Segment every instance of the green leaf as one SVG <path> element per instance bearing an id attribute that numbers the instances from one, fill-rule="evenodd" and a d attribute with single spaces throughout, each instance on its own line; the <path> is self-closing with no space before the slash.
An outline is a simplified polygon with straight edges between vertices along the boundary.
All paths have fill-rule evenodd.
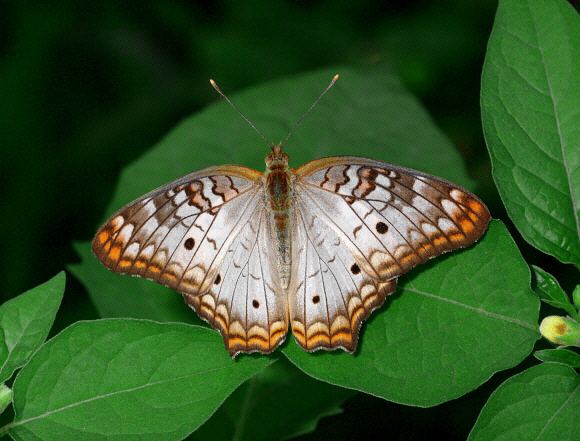
<path id="1" fill-rule="evenodd" d="M 163 324 L 142 320 L 105 319 L 91 322 L 77 322 L 45 344 L 18 375 L 14 384 L 15 419 L 7 428 L 14 439 L 27 440 L 61 441 L 82 439 L 149 440 L 179 440 L 202 424 L 235 388 L 273 361 L 272 357 L 245 357 L 233 361 L 224 350 L 222 340 L 216 332 L 200 327 L 181 324 Z"/>
<path id="2" fill-rule="evenodd" d="M 0 365 L 4 365 L 8 358 L 9 354 L 8 348 L 7 348 L 5 340 L 4 333 L 3 329 L 0 326 Z"/>
<path id="3" fill-rule="evenodd" d="M 341 404 L 347 398 L 353 395 L 353 391 L 332 386 L 315 380 L 304 374 L 287 361 L 282 359 L 259 373 L 236 390 L 206 424 L 199 429 L 190 439 L 199 441 L 208 440 L 250 440 L 254 441 L 283 440 L 313 431 L 322 417 L 338 414 L 342 411 Z"/>
<path id="4" fill-rule="evenodd" d="M 578 150 L 580 143 L 580 56 L 580 17 L 568 2 L 560 0 L 501 0 L 499 5 L 486 56 L 482 80 L 481 102 L 484 133 L 493 164 L 493 176 L 509 215 L 524 238 L 532 245 L 564 262 L 580 265 L 580 157 Z"/>
<path id="5" fill-rule="evenodd" d="M 231 94 L 232 100 L 251 117 L 261 130 L 275 139 L 281 139 L 296 120 L 310 105 L 336 71 L 340 71 L 341 79 L 307 119 L 287 147 L 293 167 L 322 156 L 356 154 L 423 170 L 444 177 L 467 187 L 473 186 L 467 175 L 462 161 L 455 148 L 438 130 L 414 98 L 404 90 L 395 75 L 383 70 L 359 70 L 343 68 L 321 71 L 271 83 L 239 94 Z M 268 150 L 247 124 L 224 102 L 216 100 L 216 104 L 186 120 L 150 151 L 123 172 L 116 194 L 108 210 L 109 215 L 127 202 L 164 183 L 197 169 L 216 164 L 235 163 L 260 169 L 264 169 L 263 158 Z M 182 321 L 195 316 L 175 293 L 148 281 L 117 275 L 106 271 L 90 251 L 88 243 L 77 247 L 82 259 L 81 264 L 71 267 L 71 271 L 83 281 L 100 313 L 106 316 L 127 316 L 148 317 L 166 321 Z M 228 93 L 227 84 L 220 85 Z"/>
<path id="6" fill-rule="evenodd" d="M 10 404 L 12 402 L 13 394 L 12 390 L 4 384 L 0 384 L 0 413 L 4 412 L 4 411 Z"/>
<path id="7" fill-rule="evenodd" d="M 575 307 L 580 311 L 580 285 L 577 285 L 574 290 L 573 293 L 573 302 Z"/>
<path id="8" fill-rule="evenodd" d="M 496 372 L 516 365 L 528 355 L 539 336 L 537 328 L 539 301 L 529 287 L 530 271 L 501 221 L 492 221 L 484 238 L 475 246 L 435 260 L 401 278 L 398 294 L 380 311 L 375 312 L 367 325 L 363 326 L 358 350 L 355 356 L 345 353 L 306 353 L 293 343 L 284 348 L 284 352 L 291 361 L 311 376 L 333 384 L 358 390 L 396 402 L 420 406 L 432 406 L 460 396 L 476 388 Z"/>
<path id="9" fill-rule="evenodd" d="M 578 440 L 578 415 L 580 415 L 580 377 L 569 367 L 553 363 L 543 363 L 512 377 L 503 383 L 491 396 L 481 412 L 469 437 L 468 441 L 526 441 L 530 440 L 541 441 L 555 441 Z"/>
<path id="10" fill-rule="evenodd" d="M 7 352 L 2 351 L 0 371 L 0 382 L 4 382 L 12 376 L 15 371 L 26 363 L 32 354 L 45 340 L 53 323 L 64 293 L 65 283 L 65 273 L 61 272 L 50 280 L 8 301 L 0 306 L 0 327 L 3 331 L 5 345 Z"/>
<path id="11" fill-rule="evenodd" d="M 355 154 L 414 168 L 441 176 L 469 188 L 473 185 L 455 148 L 436 128 L 429 117 L 410 94 L 406 92 L 393 74 L 384 70 L 356 70 L 349 67 L 320 71 L 274 82 L 231 96 L 232 100 L 254 121 L 257 127 L 273 139 L 283 139 L 292 125 L 309 106 L 336 72 L 340 72 L 341 78 L 307 118 L 286 147 L 293 167 L 323 156 Z M 109 215 L 130 201 L 160 185 L 207 166 L 229 163 L 264 169 L 263 159 L 269 148 L 231 107 L 216 96 L 216 104 L 184 121 L 156 146 L 123 172 L 115 196 L 107 211 Z M 145 280 L 110 274 L 92 254 L 88 243 L 76 247 L 83 261 L 69 268 L 86 286 L 99 312 L 105 317 L 127 316 L 160 320 L 192 320 L 194 314 L 183 306 L 183 301 L 168 289 Z M 222 89 L 228 94 L 227 84 L 221 84 Z"/>
<path id="12" fill-rule="evenodd" d="M 531 265 L 536 282 L 535 291 L 545 303 L 564 310 L 572 317 L 576 317 L 577 313 L 570 301 L 567 295 L 560 286 L 555 277 L 535 265 Z"/>
<path id="13" fill-rule="evenodd" d="M 580 354 L 568 349 L 546 349 L 534 352 L 534 357 L 541 361 L 559 363 L 567 365 L 573 368 L 580 368 Z"/>

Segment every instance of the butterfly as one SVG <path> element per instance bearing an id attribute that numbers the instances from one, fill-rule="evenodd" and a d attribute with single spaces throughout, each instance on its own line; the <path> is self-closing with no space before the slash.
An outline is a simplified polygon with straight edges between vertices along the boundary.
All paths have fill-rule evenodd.
<path id="1" fill-rule="evenodd" d="M 185 302 L 222 335 L 227 350 L 233 358 L 239 353 L 271 353 L 284 341 L 290 327 L 297 343 L 307 351 L 342 349 L 348 352 L 355 352 L 362 322 L 396 290 L 397 278 L 417 265 L 445 252 L 468 246 L 478 240 L 486 230 L 491 215 L 484 203 L 465 189 L 437 177 L 372 159 L 350 156 L 317 159 L 295 170 L 289 167 L 289 159 L 281 144 L 271 144 L 264 173 L 241 166 L 230 165 L 210 167 L 190 174 L 152 191 L 120 209 L 97 232 L 92 243 L 92 250 L 106 267 L 118 273 L 143 277 L 170 287 L 183 295 Z M 212 80 L 215 90 L 233 105 Z M 336 77 L 310 108 L 329 90 Z"/>

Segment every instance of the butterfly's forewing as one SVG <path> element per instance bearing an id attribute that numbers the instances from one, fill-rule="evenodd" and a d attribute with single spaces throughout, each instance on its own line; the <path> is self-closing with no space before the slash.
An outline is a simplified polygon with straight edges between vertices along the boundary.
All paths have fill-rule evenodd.
<path id="1" fill-rule="evenodd" d="M 462 188 L 438 178 L 415 171 L 368 159 L 352 157 L 337 157 L 318 160 L 307 164 L 298 170 L 301 192 L 321 213 L 331 213 L 325 216 L 330 226 L 343 235 L 353 249 L 359 250 L 366 257 L 361 263 L 366 271 L 384 280 L 399 276 L 418 264 L 447 251 L 468 246 L 480 238 L 489 223 L 490 215 L 485 205 L 475 196 Z"/>
<path id="2" fill-rule="evenodd" d="M 239 283 L 242 276 L 236 266 L 247 264 L 243 259 L 250 259 L 251 272 L 246 265 L 246 279 L 257 271 L 255 255 L 247 251 L 257 240 L 255 220 L 263 216 L 263 187 L 261 183 L 261 173 L 244 167 L 226 166 L 209 168 L 189 175 L 156 190 L 129 204 L 116 213 L 96 234 L 92 246 L 95 253 L 107 268 L 117 272 L 145 277 L 163 284 L 183 293 L 186 300 L 201 316 L 221 332 L 229 352 L 255 348 L 267 350 L 279 342 L 280 332 L 274 323 L 285 320 L 286 310 L 274 303 L 270 305 L 269 314 L 255 317 L 256 325 L 266 330 L 261 332 L 258 328 L 251 329 L 253 322 L 240 313 L 246 310 L 250 289 L 241 290 Z M 252 331 L 267 341 L 260 345 L 252 338 Z M 230 263 L 231 270 L 222 269 Z M 244 280 L 248 287 L 254 282 Z M 234 261 L 227 257 L 236 255 Z M 272 340 L 272 329 L 276 334 Z"/>
<path id="3" fill-rule="evenodd" d="M 312 161 L 297 170 L 298 179 L 296 184 L 297 210 L 301 215 L 297 220 L 303 224 L 296 228 L 296 236 L 310 235 L 310 246 L 323 261 L 342 262 L 342 270 L 330 271 L 333 275 L 340 274 L 343 279 L 331 284 L 331 290 L 323 277 L 318 285 L 311 284 L 302 295 L 305 300 L 293 304 L 292 292 L 290 296 L 293 329 L 305 333 L 301 326 L 306 326 L 306 339 L 298 338 L 298 342 L 307 349 L 343 347 L 353 349 L 344 342 L 325 339 L 308 341 L 309 312 L 316 309 L 312 300 L 321 286 L 340 300 L 341 288 L 347 286 L 346 275 L 359 277 L 362 284 L 392 281 L 418 264 L 447 251 L 467 246 L 481 237 L 490 219 L 490 214 L 485 206 L 477 197 L 463 189 L 438 178 L 388 164 L 358 157 L 335 157 Z M 295 268 L 314 267 L 304 262 L 311 256 L 307 251 L 295 257 Z M 328 309 L 328 318 L 319 320 L 321 329 L 328 323 L 332 324 L 336 317 Z M 378 291 L 382 296 L 381 302 L 395 284 Z M 363 309 L 360 316 L 363 320 L 370 314 L 370 310 Z M 294 271 L 293 275 L 299 284 L 304 277 Z M 358 328 L 353 327 L 351 322 L 354 345 Z M 302 314 L 294 313 L 300 305 L 305 308 Z M 334 297 L 325 304 L 336 302 Z M 330 253 L 323 258 L 324 252 Z"/>

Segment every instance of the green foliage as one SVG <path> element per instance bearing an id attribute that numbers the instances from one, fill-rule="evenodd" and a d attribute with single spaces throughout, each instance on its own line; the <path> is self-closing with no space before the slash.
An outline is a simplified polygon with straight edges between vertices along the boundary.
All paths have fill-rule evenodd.
<path id="1" fill-rule="evenodd" d="M 20 440 L 55 440 L 104 439 L 179 440 L 202 424 L 237 386 L 271 363 L 274 359 L 266 357 L 249 357 L 233 362 L 224 349 L 220 337 L 214 332 L 204 328 L 181 324 L 163 324 L 142 320 L 105 319 L 76 323 L 45 344 L 17 376 L 14 387 L 15 420 L 7 427 L 12 436 Z"/>
<path id="2" fill-rule="evenodd" d="M 482 411 L 469 437 L 469 441 L 525 441 L 529 440 L 544 441 L 572 441 L 578 439 L 578 416 L 580 412 L 580 377 L 569 367 L 553 363 L 546 363 L 529 369 L 505 381 L 492 395 Z"/>
<path id="3" fill-rule="evenodd" d="M 311 160 L 326 156 L 358 154 L 439 175 L 468 188 L 473 185 L 455 148 L 433 124 L 429 117 L 412 96 L 405 90 L 392 72 L 381 69 L 362 70 L 344 67 L 336 67 L 273 82 L 247 90 L 231 97 L 238 107 L 250 117 L 258 128 L 274 141 L 282 140 L 296 121 L 307 109 L 336 72 L 340 72 L 341 78 L 304 122 L 285 148 L 290 157 L 290 166 L 297 167 Z M 115 194 L 106 214 L 111 214 L 125 204 L 150 190 L 193 171 L 218 164 L 240 164 L 260 170 L 266 169 L 263 160 L 270 149 L 227 103 L 216 99 L 216 103 L 184 121 L 168 134 L 162 141 L 123 171 Z"/>
<path id="4" fill-rule="evenodd" d="M 580 285 L 577 285 L 574 290 L 573 293 L 573 302 L 575 307 L 580 311 Z"/>
<path id="5" fill-rule="evenodd" d="M 503 226 L 495 222 L 481 243 L 471 249 L 442 258 L 411 274 L 412 280 L 403 283 L 399 295 L 361 331 L 362 338 L 358 354 L 306 354 L 291 342 L 284 351 L 291 360 L 311 375 L 329 382 L 365 391 L 395 401 L 425 406 L 432 405 L 455 398 L 475 388 L 497 371 L 513 366 L 529 353 L 538 335 L 536 329 L 538 302 L 529 290 L 529 272 Z M 288 147 L 293 163 L 297 165 L 320 156 L 352 152 L 424 170 L 470 186 L 462 165 L 453 148 L 435 129 L 411 97 L 406 94 L 392 74 L 382 71 L 362 71 L 342 68 L 340 81 L 295 136 Z M 261 168 L 258 162 L 265 152 L 256 136 L 225 103 L 218 103 L 181 124 L 152 150 L 124 172 L 109 213 L 148 190 L 197 168 L 218 163 L 239 163 Z M 115 275 L 102 268 L 86 243 L 77 246 L 83 262 L 70 268 L 85 284 L 100 313 L 106 316 L 131 316 L 168 321 L 182 320 L 185 314 L 193 316 L 174 293 L 147 281 Z M 282 137 L 294 121 L 336 70 L 327 70 L 256 88 L 231 98 L 243 109 L 252 109 L 252 117 L 263 131 Z M 235 408 L 239 405 L 233 397 L 228 407 Z M 498 267 L 506 277 L 497 277 Z"/>
<path id="6" fill-rule="evenodd" d="M 63 296 L 65 284 L 65 274 L 63 271 L 45 283 L 26 292 L 0 306 L 0 328 L 4 334 L 3 346 L 0 350 L 0 359 L 2 363 L 0 367 L 0 382 L 4 382 L 11 377 L 16 370 L 25 364 L 33 353 L 44 341 L 48 335 Z"/>
<path id="7" fill-rule="evenodd" d="M 568 296 L 560 286 L 557 280 L 553 276 L 537 266 L 532 265 L 532 269 L 535 277 L 536 284 L 535 289 L 536 293 L 540 296 L 541 300 L 550 305 L 564 310 L 572 317 L 576 317 L 578 314 L 576 310 L 570 301 Z"/>
<path id="8" fill-rule="evenodd" d="M 6 347 L 6 343 L 4 335 L 4 331 L 1 327 L 0 330 L 0 362 L 3 366 L 5 364 L 7 360 L 9 355 L 9 351 L 7 345 Z"/>
<path id="9" fill-rule="evenodd" d="M 488 182 L 488 161 L 481 137 L 478 103 L 480 68 L 496 0 L 476 0 L 476 4 L 457 0 L 435 0 L 388 3 L 371 0 L 348 2 L 321 0 L 314 2 L 139 2 L 138 7 L 109 0 L 97 3 L 84 3 L 81 9 L 75 0 L 57 0 L 57 4 L 30 2 L 2 2 L 0 18 L 0 79 L 1 89 L 0 120 L 6 122 L 1 132 L 0 197 L 8 213 L 22 213 L 17 223 L 20 234 L 7 234 L 3 239 L 3 263 L 0 267 L 0 294 L 5 300 L 53 275 L 76 257 L 70 242 L 89 237 L 111 197 L 121 169 L 145 151 L 187 115 L 216 100 L 216 93 L 208 86 L 207 79 L 215 76 L 228 93 L 277 78 L 337 64 L 371 65 L 392 62 L 420 99 L 427 103 L 434 118 L 463 149 L 471 168 L 479 169 L 478 182 Z M 89 306 L 84 293 L 72 284 L 70 302 L 57 320 L 93 317 L 82 309 Z M 15 215 L 0 217 L 0 230 L 13 232 Z M 51 249 L 45 253 L 30 253 L 31 249 Z M 42 194 L 30 203 L 31 195 Z"/>
<path id="10" fill-rule="evenodd" d="M 471 249 L 454 253 L 435 262 L 427 268 L 415 271 L 400 284 L 399 293 L 382 312 L 375 317 L 363 328 L 360 348 L 355 356 L 343 353 L 307 354 L 293 343 L 283 351 L 298 366 L 310 375 L 330 383 L 363 391 L 395 402 L 423 406 L 431 406 L 458 397 L 474 389 L 489 378 L 494 372 L 514 366 L 529 354 L 539 335 L 537 329 L 538 301 L 529 288 L 529 271 L 504 226 L 495 220 L 481 242 Z"/>
<path id="11" fill-rule="evenodd" d="M 541 361 L 548 362 L 560 363 L 569 366 L 573 368 L 580 368 L 580 355 L 572 350 L 568 349 L 561 348 L 557 349 L 547 349 L 534 352 L 534 357 Z"/>
<path id="12" fill-rule="evenodd" d="M 0 413 L 4 412 L 5 409 L 11 404 L 13 396 L 13 391 L 8 387 L 4 384 L 0 384 Z"/>
<path id="13" fill-rule="evenodd" d="M 580 156 L 577 149 L 580 144 L 580 114 L 578 110 L 580 93 L 580 18 L 569 2 L 559 0 L 501 0 L 489 44 L 483 73 L 481 99 L 484 134 L 492 160 L 494 178 L 509 215 L 525 239 L 532 245 L 564 262 L 580 265 Z"/>
<path id="14" fill-rule="evenodd" d="M 400 278 L 398 292 L 363 327 L 356 355 L 338 352 L 307 354 L 290 338 L 277 355 L 228 357 L 219 335 L 199 320 L 175 293 L 150 282 L 109 273 L 96 260 L 87 241 L 76 246 L 81 262 L 70 267 L 87 288 L 100 316 L 113 318 L 75 324 L 44 344 L 63 295 L 64 273 L 0 307 L 0 381 L 9 380 L 21 366 L 12 389 L 1 385 L 2 405 L 14 400 L 15 419 L 0 431 L 20 440 L 113 439 L 181 439 L 196 430 L 188 439 L 286 439 L 313 431 L 321 418 L 341 413 L 343 401 L 359 391 L 395 402 L 429 407 L 467 394 L 500 370 L 515 366 L 529 354 L 538 336 L 538 299 L 529 288 L 530 271 L 502 222 L 495 220 L 479 244 L 425 264 Z M 576 153 L 580 140 L 578 104 L 580 97 L 580 28 L 577 14 L 564 0 L 501 0 L 486 57 L 481 94 L 484 131 L 494 167 L 494 178 L 510 217 L 523 237 L 537 248 L 565 262 L 580 265 L 580 156 Z M 474 189 L 474 185 L 456 151 L 391 71 L 383 69 L 334 68 L 265 84 L 231 97 L 263 132 L 280 140 L 336 71 L 342 78 L 288 144 L 292 167 L 325 155 L 358 154 L 426 171 Z M 246 28 L 258 28 L 259 42 L 224 34 L 214 23 L 191 27 L 181 6 L 144 6 L 177 34 L 190 36 L 224 90 L 282 72 L 300 71 L 300 56 L 342 61 L 340 42 L 355 41 L 353 29 L 347 28 L 323 50 L 313 47 L 299 54 L 284 34 L 301 20 L 294 6 L 267 6 L 262 12 L 285 11 L 286 20 L 270 33 L 267 14 L 262 16 L 253 3 L 229 7 L 236 22 L 229 31 L 242 35 Z M 580 354 L 561 348 L 536 351 L 533 356 L 544 362 L 507 380 L 491 395 L 471 433 L 470 440 L 575 440 L 575 419 L 580 412 L 579 381 Z M 125 169 L 106 214 L 159 185 L 211 164 L 235 163 L 262 169 L 267 147 L 226 103 L 220 102 L 185 120 L 146 155 Z M 155 72 L 145 81 L 155 93 L 102 120 L 117 136 L 118 147 L 85 127 L 78 132 L 91 172 L 64 160 L 73 173 L 44 191 L 43 201 L 70 190 L 72 185 L 116 167 L 166 129 L 162 120 L 179 109 L 192 109 L 188 77 L 165 59 L 156 65 L 123 66 L 122 92 L 142 94 L 140 71 Z M 377 34 L 407 82 L 427 94 L 440 76 L 453 86 L 437 116 L 458 112 L 453 101 L 465 98 L 447 74 L 460 68 L 478 43 L 456 40 L 473 26 L 458 18 L 478 15 L 482 7 L 447 10 L 439 5 L 381 26 Z M 30 248 L 47 250 L 44 231 L 30 227 L 40 216 L 53 227 L 42 203 L 29 205 L 30 185 L 55 172 L 50 163 L 27 161 L 19 166 L 26 171 L 8 191 L 18 211 L 28 213 L 19 228 L 29 233 L 6 243 L 11 262 L 0 269 L 16 281 L 31 272 L 21 261 Z M 554 276 L 532 265 L 540 300 L 578 319 L 580 286 L 573 293 L 574 307 Z M 26 84 L 41 72 L 22 61 L 13 72 L 0 71 L 3 85 Z M 275 57 L 262 57 L 254 64 L 263 77 L 244 72 L 240 62 L 272 42 L 270 38 L 291 46 L 276 45 Z M 92 211 L 109 193 L 110 179 L 96 179 L 100 197 L 78 192 L 69 202 L 71 214 L 88 196 Z M 298 37 L 304 47 L 333 29 L 309 15 L 309 31 Z M 43 106 L 31 107 L 27 99 L 9 100 L 9 113 L 52 115 Z M 31 28 L 55 29 L 58 14 L 39 7 Z M 160 59 L 158 48 L 145 44 L 131 55 L 136 59 Z M 34 146 L 34 133 L 12 133 L 9 139 Z M 127 61 L 107 38 L 99 40 L 118 62 Z M 84 119 L 72 111 L 64 120 L 74 128 Z M 208 101 L 211 91 L 205 84 L 192 93 Z M 40 31 L 51 46 L 58 31 Z M 317 7 L 337 16 L 345 13 L 342 5 L 327 11 L 321 5 Z M 12 148 L 5 163 L 19 165 Z M 573 286 L 552 268 L 543 264 L 567 286 Z M 205 31 L 205 38 L 195 38 L 192 29 Z M 75 95 L 83 86 L 59 91 Z M 74 141 L 63 152 L 76 151 Z M 364 56 L 376 57 L 373 48 Z M 34 126 L 24 119 L 21 127 Z M 281 64 L 296 63 L 288 70 Z"/>
<path id="15" fill-rule="evenodd" d="M 580 265 L 580 156 L 577 149 L 580 144 L 580 121 L 578 107 L 580 100 L 580 31 L 578 15 L 567 2 L 554 0 L 501 0 L 486 55 L 482 82 L 481 101 L 484 130 L 494 169 L 494 178 L 507 210 L 518 230 L 530 244 L 564 262 Z M 580 355 L 569 349 L 535 351 L 534 357 L 546 362 L 509 379 L 494 392 L 483 409 L 469 437 L 470 441 L 497 440 L 550 440 L 577 439 L 576 419 L 580 411 L 580 377 L 569 367 L 580 367 Z M 544 318 L 540 328 L 544 336 L 554 342 L 573 341 L 565 331 L 577 326 L 578 312 L 554 276 L 536 266 L 532 266 L 535 277 L 535 290 L 543 302 L 567 312 L 572 318 L 553 316 Z"/>
<path id="16" fill-rule="evenodd" d="M 313 431 L 320 418 L 337 414 L 342 411 L 340 404 L 347 398 L 353 395 L 353 391 L 332 386 L 315 380 L 304 374 L 287 361 L 281 359 L 260 372 L 237 389 L 204 426 L 188 439 L 197 441 L 242 440 L 256 441 L 283 440 Z"/>

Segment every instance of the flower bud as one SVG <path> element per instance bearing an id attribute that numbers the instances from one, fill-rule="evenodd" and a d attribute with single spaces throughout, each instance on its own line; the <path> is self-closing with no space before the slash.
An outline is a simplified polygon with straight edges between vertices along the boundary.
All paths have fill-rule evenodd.
<path id="1" fill-rule="evenodd" d="M 573 319 L 567 317 L 555 316 L 548 316 L 541 321 L 540 328 L 541 334 L 549 341 L 558 345 L 565 345 L 580 346 L 580 324 Z"/>

